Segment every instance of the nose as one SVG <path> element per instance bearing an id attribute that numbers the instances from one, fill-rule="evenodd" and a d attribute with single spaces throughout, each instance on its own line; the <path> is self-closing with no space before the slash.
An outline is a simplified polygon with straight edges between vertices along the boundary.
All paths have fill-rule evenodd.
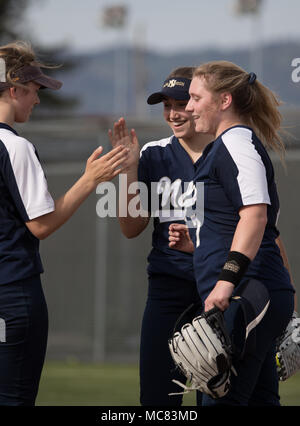
<path id="1" fill-rule="evenodd" d="M 185 108 L 186 111 L 192 112 L 193 110 L 192 103 L 192 99 L 190 98 Z"/>
<path id="2" fill-rule="evenodd" d="M 35 103 L 36 105 L 40 104 L 40 99 L 38 95 L 36 95 Z"/>
<path id="3" fill-rule="evenodd" d="M 170 118 L 171 119 L 175 119 L 179 117 L 179 114 L 177 110 L 172 107 L 170 110 L 169 114 Z"/>

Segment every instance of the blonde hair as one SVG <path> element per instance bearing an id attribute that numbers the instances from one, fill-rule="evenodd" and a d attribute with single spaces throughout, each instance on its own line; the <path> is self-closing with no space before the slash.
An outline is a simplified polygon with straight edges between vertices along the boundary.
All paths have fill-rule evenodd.
<path id="1" fill-rule="evenodd" d="M 0 59 L 3 59 L 5 63 L 6 77 L 6 81 L 13 86 L 16 86 L 26 88 L 26 85 L 17 82 L 14 78 L 16 72 L 23 67 L 27 65 L 31 65 L 36 66 L 42 68 L 57 68 L 57 66 L 53 65 L 46 64 L 40 61 L 37 57 L 30 43 L 25 41 L 16 41 L 5 45 L 0 46 Z M 1 97 L 1 90 L 0 95 Z"/>
<path id="2" fill-rule="evenodd" d="M 278 152 L 282 159 L 286 148 L 279 133 L 281 125 L 282 118 L 278 108 L 282 104 L 274 93 L 256 79 L 251 85 L 249 81 L 250 75 L 240 67 L 233 63 L 226 61 L 213 61 L 199 66 L 195 69 L 193 77 L 204 77 L 208 90 L 217 94 L 224 92 L 229 92 L 232 96 L 234 110 L 246 124 L 252 127 L 265 145 Z"/>

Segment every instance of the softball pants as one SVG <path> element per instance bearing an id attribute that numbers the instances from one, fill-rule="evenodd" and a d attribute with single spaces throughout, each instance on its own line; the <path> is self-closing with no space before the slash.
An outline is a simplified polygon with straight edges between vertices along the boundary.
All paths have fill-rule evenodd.
<path id="1" fill-rule="evenodd" d="M 280 399 L 278 390 L 279 386 L 275 358 L 275 340 L 285 329 L 292 315 L 294 306 L 294 293 L 288 290 L 270 292 L 270 305 L 264 317 L 256 328 L 256 342 L 255 349 L 250 352 L 242 359 L 233 364 L 237 372 L 237 376 L 232 375 L 232 385 L 230 390 L 227 395 L 222 398 L 216 400 L 206 395 L 203 395 L 203 406 L 231 405 L 252 406 L 280 406 Z M 241 318 L 235 310 L 227 310 L 224 315 L 229 331 L 237 334 L 240 332 L 238 322 Z"/>
<path id="2" fill-rule="evenodd" d="M 45 356 L 47 342 L 48 328 L 48 313 L 39 275 L 30 278 L 6 284 L 0 286 L 0 406 L 33 406 L 37 395 L 40 378 Z"/>
<path id="3" fill-rule="evenodd" d="M 148 297 L 142 323 L 140 353 L 140 401 L 143 406 L 180 406 L 182 402 L 182 395 L 171 396 L 167 395 L 172 392 L 181 392 L 182 388 L 172 382 L 172 378 L 185 383 L 187 379 L 176 369 L 169 351 L 168 340 L 172 334 L 176 321 L 185 309 L 193 303 L 199 302 L 199 298 L 195 282 L 180 279 L 165 275 L 153 275 L 149 277 Z M 201 406 L 201 393 L 197 392 L 197 404 Z"/>

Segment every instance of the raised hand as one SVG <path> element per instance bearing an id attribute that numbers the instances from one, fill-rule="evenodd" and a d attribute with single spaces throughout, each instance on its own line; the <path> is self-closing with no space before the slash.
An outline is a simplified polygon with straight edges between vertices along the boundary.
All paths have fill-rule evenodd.
<path id="1" fill-rule="evenodd" d="M 112 147 L 114 148 L 120 145 L 124 145 L 125 147 L 129 149 L 128 156 L 125 162 L 122 164 L 123 168 L 122 172 L 126 172 L 133 168 L 137 168 L 139 160 L 139 156 L 140 150 L 138 139 L 135 130 L 133 129 L 129 132 L 124 118 L 122 116 L 118 121 L 114 123 L 113 130 L 109 129 L 108 134 Z"/>
<path id="2" fill-rule="evenodd" d="M 116 176 L 123 171 L 122 163 L 123 165 L 127 160 L 129 149 L 123 145 L 119 145 L 103 156 L 99 157 L 103 151 L 103 147 L 101 146 L 95 150 L 92 154 L 88 159 L 86 164 L 85 175 L 92 181 L 95 187 L 102 182 L 111 180 Z"/>
<path id="3" fill-rule="evenodd" d="M 189 234 L 188 227 L 184 224 L 172 223 L 169 227 L 169 247 L 178 250 L 189 253 L 193 253 L 194 251 L 194 246 Z"/>

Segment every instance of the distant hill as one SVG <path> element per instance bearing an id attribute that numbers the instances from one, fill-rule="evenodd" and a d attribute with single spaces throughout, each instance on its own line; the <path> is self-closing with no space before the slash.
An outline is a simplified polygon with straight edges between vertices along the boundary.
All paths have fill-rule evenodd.
<path id="1" fill-rule="evenodd" d="M 61 58 L 62 62 L 70 58 L 77 63 L 77 67 L 67 73 L 63 73 L 63 68 L 57 72 L 57 77 L 64 82 L 63 89 L 65 93 L 79 97 L 79 106 L 71 113 L 86 114 L 124 114 L 134 116 L 143 104 L 137 104 L 138 93 L 141 102 L 144 98 L 146 113 L 156 115 L 162 112 L 160 108 L 146 106 L 146 98 L 151 92 L 160 88 L 163 80 L 173 68 L 180 66 L 197 65 L 205 61 L 225 59 L 236 63 L 249 71 L 257 71 L 250 69 L 250 50 L 229 50 L 211 49 L 194 51 L 181 51 L 176 53 L 168 54 L 149 51 L 138 52 L 133 49 L 125 48 L 121 50 L 106 50 L 91 54 L 80 54 L 72 55 L 68 58 Z M 291 76 L 293 69 L 291 65 L 292 59 L 300 56 L 300 42 L 280 42 L 267 45 L 263 48 L 263 82 L 278 94 L 288 107 L 300 107 L 300 83 L 293 83 Z M 126 101 L 116 110 L 114 98 L 114 87 L 120 87 L 123 94 L 127 92 Z M 120 64 L 117 73 L 114 65 L 117 58 Z M 126 73 L 128 77 L 127 89 L 123 90 L 126 85 L 123 81 L 127 79 Z M 140 71 L 135 68 L 138 62 Z"/>

